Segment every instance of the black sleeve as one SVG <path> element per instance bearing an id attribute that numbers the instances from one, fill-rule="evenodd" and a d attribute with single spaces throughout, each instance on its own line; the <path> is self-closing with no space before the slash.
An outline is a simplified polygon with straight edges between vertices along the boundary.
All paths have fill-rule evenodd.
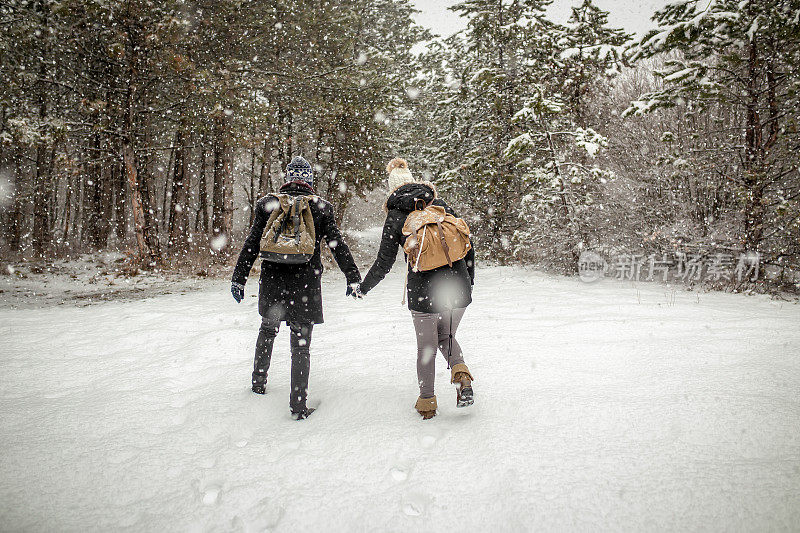
<path id="1" fill-rule="evenodd" d="M 254 217 L 254 221 L 249 234 L 245 241 L 237 261 L 232 278 L 232 282 L 244 285 L 248 279 L 250 271 L 260 251 L 260 241 L 269 216 L 266 199 L 257 203 Z"/>
<path id="2" fill-rule="evenodd" d="M 362 292 L 365 294 L 377 285 L 390 271 L 396 259 L 401 236 L 402 227 L 407 215 L 401 211 L 395 210 L 391 210 L 387 216 L 383 229 L 381 243 L 376 260 L 365 277 L 361 287 Z"/>
<path id="3" fill-rule="evenodd" d="M 322 225 L 323 236 L 336 261 L 337 265 L 344 274 L 347 280 L 348 284 L 353 284 L 361 281 L 361 276 L 359 270 L 343 237 L 336 223 L 332 206 L 326 201 L 322 207 Z"/>

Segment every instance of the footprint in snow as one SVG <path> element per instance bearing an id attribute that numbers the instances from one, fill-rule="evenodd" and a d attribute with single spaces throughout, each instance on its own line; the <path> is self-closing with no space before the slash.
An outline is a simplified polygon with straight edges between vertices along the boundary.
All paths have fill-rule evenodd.
<path id="1" fill-rule="evenodd" d="M 424 495 L 417 493 L 411 493 L 406 498 L 402 506 L 403 513 L 408 516 L 420 516 L 425 512 L 427 504 L 427 499 Z"/>
<path id="2" fill-rule="evenodd" d="M 397 482 L 405 481 L 409 476 L 414 464 L 411 460 L 405 458 L 397 457 L 390 469 L 390 474 L 393 480 Z"/>
<path id="3" fill-rule="evenodd" d="M 412 502 L 404 504 L 403 511 L 407 516 L 418 516 L 421 514 L 421 510 Z"/>
<path id="4" fill-rule="evenodd" d="M 421 445 L 425 448 L 430 448 L 436 443 L 437 439 L 437 437 L 433 435 L 429 434 L 425 435 L 423 435 L 420 439 L 420 441 Z"/>
<path id="5" fill-rule="evenodd" d="M 248 443 L 249 442 L 245 439 L 243 439 L 236 442 L 236 446 L 239 448 L 241 448 L 245 447 Z"/>
<path id="6" fill-rule="evenodd" d="M 391 469 L 391 475 L 394 480 L 399 482 L 408 479 L 408 473 L 403 469 L 399 467 L 395 467 Z"/>
<path id="7" fill-rule="evenodd" d="M 217 503 L 219 497 L 220 491 L 219 487 L 213 486 L 215 487 L 210 487 L 206 489 L 202 500 L 205 505 L 213 505 Z"/>

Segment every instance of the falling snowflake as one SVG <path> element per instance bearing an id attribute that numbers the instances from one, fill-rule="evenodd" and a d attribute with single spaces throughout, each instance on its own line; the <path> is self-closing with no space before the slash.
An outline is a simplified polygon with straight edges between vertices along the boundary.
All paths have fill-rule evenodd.
<path id="1" fill-rule="evenodd" d="M 224 249 L 228 242 L 228 237 L 224 234 L 220 234 L 212 239 L 210 243 L 212 250 L 217 251 Z"/>

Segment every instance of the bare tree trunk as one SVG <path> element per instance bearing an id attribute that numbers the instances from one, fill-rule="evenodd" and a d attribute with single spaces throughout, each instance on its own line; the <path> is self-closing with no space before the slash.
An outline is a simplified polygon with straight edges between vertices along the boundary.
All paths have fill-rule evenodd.
<path id="1" fill-rule="evenodd" d="M 175 135 L 174 166 L 169 218 L 169 246 L 172 251 L 183 249 L 187 245 L 188 226 L 186 170 L 186 135 L 184 131 L 184 125 L 181 125 Z"/>
<path id="2" fill-rule="evenodd" d="M 51 241 L 50 224 L 49 224 L 51 208 L 49 198 L 51 183 L 51 177 L 47 160 L 47 143 L 41 139 L 36 145 L 36 153 L 33 198 L 33 222 L 32 243 L 34 253 L 40 256 L 44 255 Z M 39 113 L 40 123 L 44 123 L 47 115 L 45 97 L 41 95 L 39 101 L 40 108 Z"/>
<path id="3" fill-rule="evenodd" d="M 73 194 L 73 177 L 68 173 L 66 180 L 65 206 L 63 218 L 64 224 L 62 240 L 64 244 L 69 243 L 69 236 L 72 198 Z"/>
<path id="4" fill-rule="evenodd" d="M 49 226 L 48 231 L 52 239 L 55 235 L 55 230 L 58 217 L 58 195 L 60 184 L 60 173 L 55 172 L 55 167 L 57 155 L 58 142 L 54 141 L 51 147 L 49 162 L 48 173 L 51 177 L 50 194 L 48 201 L 50 208 Z"/>
<path id="5" fill-rule="evenodd" d="M 295 154 L 294 138 L 293 123 L 293 115 L 291 109 L 287 114 L 287 149 L 288 151 L 286 159 L 287 164 L 291 161 Z"/>
<path id="6" fill-rule="evenodd" d="M 201 156 L 201 166 L 198 187 L 198 199 L 199 203 L 195 227 L 196 232 L 202 227 L 203 233 L 208 236 L 209 225 L 208 212 L 207 185 L 206 164 L 206 154 L 205 147 L 201 146 L 200 150 Z"/>
<path id="7" fill-rule="evenodd" d="M 113 195 L 112 190 L 113 181 L 113 165 L 105 165 L 102 171 L 102 185 L 100 189 L 100 208 L 99 231 L 99 237 L 98 246 L 105 249 L 108 245 L 108 239 L 110 235 L 112 227 L 113 205 Z"/>
<path id="8" fill-rule="evenodd" d="M 746 195 L 745 209 L 744 246 L 748 251 L 758 251 L 763 235 L 763 224 L 765 212 L 764 200 L 764 165 L 762 147 L 762 127 L 759 111 L 759 89 L 758 85 L 759 71 L 759 59 L 756 36 L 754 35 L 750 44 L 747 68 L 747 110 L 746 117 L 744 166 Z"/>
<path id="9" fill-rule="evenodd" d="M 13 194 L 14 194 L 11 213 L 9 218 L 8 237 L 8 242 L 11 249 L 15 251 L 21 251 L 23 229 L 25 221 L 24 213 L 25 209 L 25 199 L 23 170 L 21 162 L 23 155 L 23 147 L 21 144 L 16 147 L 14 160 L 15 162 L 15 180 Z"/>
<path id="10" fill-rule="evenodd" d="M 157 208 L 154 197 L 155 183 L 155 178 L 152 171 L 153 165 L 151 159 L 153 151 L 145 152 L 141 166 L 140 178 L 139 182 L 140 184 L 145 224 L 145 235 L 150 249 L 156 251 L 156 256 L 155 261 L 151 261 L 151 264 L 155 264 L 161 261 L 161 247 L 159 237 L 159 227 L 157 215 Z M 145 145 L 149 146 L 152 141 L 151 137 L 145 135 Z M 149 125 L 142 129 L 149 131 Z"/>
<path id="11" fill-rule="evenodd" d="M 122 150 L 127 180 L 131 194 L 131 206 L 134 223 L 134 227 L 139 253 L 142 258 L 152 256 L 152 252 L 148 248 L 144 233 L 144 229 L 145 225 L 141 194 L 139 187 L 139 180 L 137 167 L 133 150 L 128 142 L 124 141 L 122 145 Z"/>
<path id="12" fill-rule="evenodd" d="M 48 174 L 46 166 L 46 147 L 43 142 L 37 145 L 36 150 L 36 155 L 33 198 L 33 224 L 32 243 L 34 252 L 40 256 L 44 255 L 50 243 L 51 239 L 49 228 L 49 219 L 50 207 L 49 203 L 50 177 Z"/>
<path id="13" fill-rule="evenodd" d="M 250 184 L 248 196 L 250 210 L 249 211 L 249 225 L 252 225 L 254 217 L 255 207 L 257 200 L 257 196 L 255 172 L 256 146 L 254 142 L 251 152 L 250 179 Z"/>
<path id="14" fill-rule="evenodd" d="M 82 179 L 82 175 L 85 170 L 85 154 L 83 149 L 78 150 L 78 165 L 79 173 L 75 176 L 73 193 L 74 199 L 72 222 L 72 243 L 79 243 L 81 235 L 83 231 L 84 192 L 84 179 Z"/>
<path id="15" fill-rule="evenodd" d="M 148 266 L 155 266 L 160 260 L 160 248 L 156 231 L 152 219 L 152 215 L 148 216 L 148 211 L 151 209 L 148 184 L 146 182 L 146 175 L 140 176 L 138 169 L 135 153 L 128 137 L 124 137 L 122 143 L 122 152 L 128 186 L 130 193 L 130 202 L 134 223 L 134 227 L 140 259 Z"/>
<path id="16" fill-rule="evenodd" d="M 221 233 L 224 234 L 222 230 L 223 222 L 224 182 L 223 158 L 221 152 L 223 149 L 221 138 L 222 134 L 221 118 L 215 117 L 212 144 L 213 183 L 212 196 L 212 211 L 211 215 L 212 237 L 216 239 Z"/>
<path id="17" fill-rule="evenodd" d="M 135 100 L 135 91 L 139 81 L 139 49 L 142 37 L 132 24 L 128 29 L 128 37 L 126 45 L 127 77 L 127 87 L 125 101 L 125 113 L 122 130 L 121 150 L 131 199 L 130 203 L 133 218 L 139 258 L 144 266 L 154 266 L 160 262 L 160 245 L 158 240 L 157 227 L 153 225 L 152 205 L 149 186 L 146 173 L 140 176 L 134 145 L 136 141 L 134 116 Z"/>
<path id="18" fill-rule="evenodd" d="M 125 174 L 120 167 L 118 162 L 115 158 L 112 165 L 113 170 L 114 196 L 114 226 L 116 237 L 120 243 L 124 243 L 126 238 L 126 224 L 125 201 Z"/>
<path id="19" fill-rule="evenodd" d="M 232 200 L 232 154 L 229 136 L 229 126 L 227 117 L 222 113 L 214 119 L 213 153 L 214 159 L 214 182 L 212 204 L 212 230 L 214 242 L 213 247 L 215 252 L 224 257 L 228 256 L 231 233 L 231 225 L 233 209 Z"/>
<path id="20" fill-rule="evenodd" d="M 273 133 L 271 130 L 268 136 L 264 141 L 264 144 L 259 183 L 259 192 L 258 196 L 262 197 L 273 191 L 273 187 L 270 172 L 271 172 L 272 158 L 272 149 Z"/>
<path id="21" fill-rule="evenodd" d="M 223 226 L 226 232 L 228 246 L 225 250 L 226 254 L 229 253 L 230 239 L 232 235 L 233 228 L 234 198 L 233 166 L 234 162 L 233 157 L 234 157 L 233 146 L 231 138 L 231 128 L 229 119 L 225 117 L 224 140 L 223 150 L 224 190 L 223 217 Z"/>
<path id="22" fill-rule="evenodd" d="M 92 248 L 96 250 L 106 247 L 110 231 L 111 201 L 111 181 L 108 168 L 102 166 L 96 160 L 89 165 L 85 187 L 85 213 L 84 231 L 86 239 Z M 98 158 L 100 151 L 100 137 L 97 133 L 92 140 L 93 157 Z"/>
<path id="23" fill-rule="evenodd" d="M 164 183 L 161 206 L 161 218 L 160 223 L 162 230 L 169 234 L 170 230 L 169 219 L 171 216 L 171 212 L 168 212 L 168 204 L 171 208 L 171 201 L 168 201 L 171 195 L 170 186 L 170 175 L 173 168 L 175 153 L 174 145 L 170 152 L 168 163 L 164 172 Z"/>
<path id="24" fill-rule="evenodd" d="M 51 206 L 49 200 L 51 185 L 51 178 L 50 169 L 47 164 L 47 142 L 41 138 L 36 144 L 36 156 L 33 186 L 33 220 L 32 245 L 34 253 L 41 257 L 44 255 L 52 240 L 52 235 L 50 229 L 50 218 Z M 37 84 L 37 95 L 39 110 L 39 120 L 40 128 L 43 128 L 47 118 L 47 90 L 44 84 L 47 76 L 46 62 L 43 60 L 39 62 L 39 76 L 40 80 Z M 42 21 L 46 27 L 48 19 L 44 4 L 37 4 L 34 9 L 42 13 Z M 49 56 L 49 40 L 45 38 L 45 49 L 42 55 Z"/>
<path id="25" fill-rule="evenodd" d="M 341 227 L 343 223 L 346 212 L 351 198 L 350 195 L 341 195 L 335 212 L 335 219 L 337 226 Z"/>

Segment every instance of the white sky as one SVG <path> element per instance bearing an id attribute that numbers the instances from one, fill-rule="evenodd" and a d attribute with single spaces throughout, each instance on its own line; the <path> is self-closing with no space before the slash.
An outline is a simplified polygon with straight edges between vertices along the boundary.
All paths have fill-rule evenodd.
<path id="1" fill-rule="evenodd" d="M 595 4 L 602 9 L 609 12 L 609 22 L 612 27 L 620 27 L 631 33 L 642 35 L 654 26 L 650 18 L 655 11 L 667 4 L 669 0 L 595 0 Z M 416 17 L 417 23 L 429 28 L 436 33 L 443 36 L 447 36 L 465 28 L 465 21 L 446 8 L 450 6 L 456 4 L 458 0 L 413 0 L 413 4 L 421 11 Z M 549 9 L 550 19 L 559 23 L 565 23 L 570 16 L 570 6 L 580 4 L 582 0 L 555 0 Z"/>

